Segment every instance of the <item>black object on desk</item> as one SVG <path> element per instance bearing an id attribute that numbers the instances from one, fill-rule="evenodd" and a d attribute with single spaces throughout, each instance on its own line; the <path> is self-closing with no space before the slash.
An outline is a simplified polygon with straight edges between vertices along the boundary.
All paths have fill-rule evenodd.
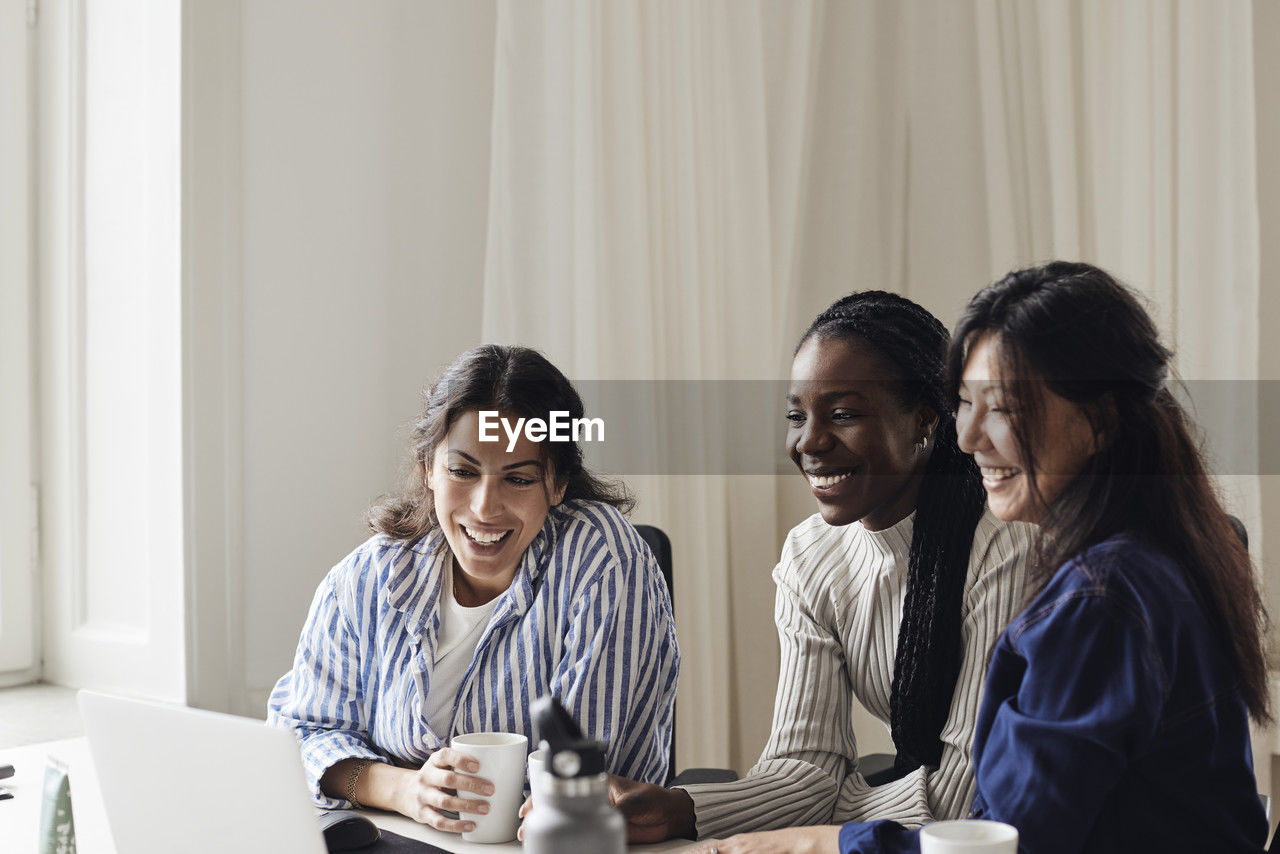
<path id="1" fill-rule="evenodd" d="M 317 815 L 327 848 L 329 852 L 338 852 L 368 848 L 380 839 L 380 829 L 367 817 L 351 810 L 328 810 Z"/>
<path id="2" fill-rule="evenodd" d="M 363 851 L 369 854 L 450 854 L 447 850 L 423 841 L 408 838 L 384 829 L 378 842 Z"/>
<path id="3" fill-rule="evenodd" d="M 328 852 L 359 851 L 363 854 L 449 854 L 446 850 L 419 840 L 414 840 L 380 828 L 364 814 L 351 810 L 327 810 L 317 814 Z"/>

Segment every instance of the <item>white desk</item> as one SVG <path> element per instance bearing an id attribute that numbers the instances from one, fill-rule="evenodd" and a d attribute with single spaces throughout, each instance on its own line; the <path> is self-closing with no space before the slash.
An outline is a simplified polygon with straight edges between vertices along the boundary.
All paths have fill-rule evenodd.
<path id="1" fill-rule="evenodd" d="M 35 852 L 37 847 L 43 785 L 47 756 L 54 755 L 69 765 L 77 846 L 79 854 L 116 854 L 111 837 L 86 738 L 76 738 L 9 749 L 0 749 L 0 764 L 14 764 L 16 775 L 0 783 L 15 795 L 11 800 L 0 801 L 0 847 L 7 852 Z M 370 810 L 369 815 L 380 826 L 406 837 L 422 840 L 459 854 L 503 854 L 521 851 L 520 843 L 496 844 L 465 843 L 459 836 L 439 832 L 398 815 Z M 628 847 L 634 852 L 680 852 L 694 845 L 685 839 L 658 844 Z"/>

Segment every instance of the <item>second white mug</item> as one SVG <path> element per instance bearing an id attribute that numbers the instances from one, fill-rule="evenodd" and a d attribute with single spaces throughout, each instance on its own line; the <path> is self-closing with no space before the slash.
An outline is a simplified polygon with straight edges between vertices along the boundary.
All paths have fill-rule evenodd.
<path id="1" fill-rule="evenodd" d="M 545 757 L 547 752 L 539 748 L 528 755 L 528 777 L 530 792 L 535 804 L 538 802 L 543 784 L 543 775 L 546 769 Z"/>
<path id="2" fill-rule="evenodd" d="M 925 826 L 920 833 L 921 854 L 1017 854 L 1018 832 L 1013 826 L 995 821 L 966 819 L 935 822 Z"/>

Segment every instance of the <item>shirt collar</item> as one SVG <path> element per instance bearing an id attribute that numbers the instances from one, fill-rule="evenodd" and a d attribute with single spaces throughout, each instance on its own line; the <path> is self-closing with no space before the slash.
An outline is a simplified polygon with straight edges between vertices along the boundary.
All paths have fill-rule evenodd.
<path id="1" fill-rule="evenodd" d="M 440 528 L 436 527 L 425 536 L 407 547 L 396 558 L 386 586 L 386 600 L 389 606 L 406 614 L 417 635 L 422 633 L 428 615 L 436 616 L 443 588 L 444 572 L 449 571 L 451 552 Z M 510 587 L 501 597 L 495 616 L 513 612 L 523 615 L 532 606 L 538 581 L 544 573 L 558 542 L 562 510 L 554 506 L 548 513 L 543 526 L 523 554 Z"/>

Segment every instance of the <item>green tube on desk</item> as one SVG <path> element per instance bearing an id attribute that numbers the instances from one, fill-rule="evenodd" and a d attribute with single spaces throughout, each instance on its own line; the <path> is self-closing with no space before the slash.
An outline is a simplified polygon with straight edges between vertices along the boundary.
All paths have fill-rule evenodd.
<path id="1" fill-rule="evenodd" d="M 76 846 L 70 787 L 66 765 L 50 755 L 46 769 L 43 797 L 39 854 L 75 854 Z"/>

